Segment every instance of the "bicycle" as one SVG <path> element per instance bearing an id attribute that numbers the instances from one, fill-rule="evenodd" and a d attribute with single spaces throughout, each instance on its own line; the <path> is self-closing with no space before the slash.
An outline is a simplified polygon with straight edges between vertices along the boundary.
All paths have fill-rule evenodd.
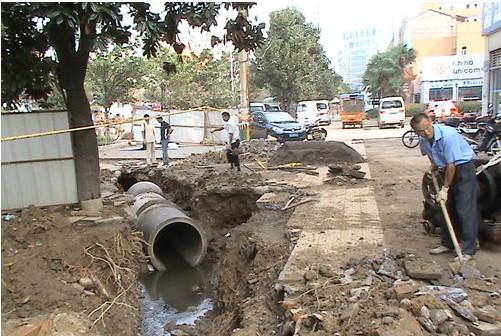
<path id="1" fill-rule="evenodd" d="M 410 148 L 414 148 L 418 146 L 419 144 L 419 136 L 412 130 L 407 130 L 402 136 L 402 142 L 405 147 Z"/>

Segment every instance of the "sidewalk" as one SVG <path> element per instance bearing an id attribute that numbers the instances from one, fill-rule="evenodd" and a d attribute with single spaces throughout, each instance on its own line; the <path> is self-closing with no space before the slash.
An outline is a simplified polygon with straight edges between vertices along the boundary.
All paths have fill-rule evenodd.
<path id="1" fill-rule="evenodd" d="M 138 160 L 145 159 L 146 155 L 145 150 L 140 150 L 142 144 L 138 144 L 134 146 L 129 146 L 127 140 L 121 140 L 114 144 L 102 146 L 99 147 L 99 158 L 102 160 Z M 210 151 L 222 151 L 225 146 L 217 145 L 182 144 L 176 149 L 169 149 L 168 154 L 170 159 L 182 159 L 188 157 L 192 154 L 199 154 L 206 153 Z M 156 147 L 156 157 L 161 159 L 162 155 L 161 145 L 157 144 Z"/>
<path id="2" fill-rule="evenodd" d="M 384 237 L 373 187 L 369 185 L 340 188 L 335 188 L 319 185 L 310 187 L 312 191 L 317 192 L 316 202 L 298 206 L 289 219 L 287 226 L 291 229 L 301 229 L 301 234 L 286 264 L 279 277 L 279 283 L 298 289 L 305 284 L 303 276 L 308 267 L 320 264 L 328 264 L 336 268 L 341 266 L 351 258 L 359 258 L 369 255 L 382 255 Z M 347 143 L 352 146 L 364 156 L 365 150 L 363 143 Z M 367 177 L 371 177 L 368 164 L 363 164 L 363 170 L 367 172 Z M 322 169 L 321 176 L 327 173 L 327 169 Z"/>

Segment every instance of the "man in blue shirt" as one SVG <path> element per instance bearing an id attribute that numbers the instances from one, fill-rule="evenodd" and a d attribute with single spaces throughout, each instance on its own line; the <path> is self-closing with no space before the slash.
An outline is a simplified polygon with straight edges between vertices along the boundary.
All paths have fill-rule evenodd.
<path id="1" fill-rule="evenodd" d="M 411 120 L 411 127 L 420 137 L 420 143 L 421 153 L 430 159 L 432 173 L 436 173 L 438 169 L 445 169 L 445 176 L 443 185 L 436 197 L 438 203 L 441 199 L 445 201 L 458 239 L 462 246 L 465 259 L 471 259 L 477 248 L 476 244 L 478 232 L 479 217 L 477 204 L 478 190 L 475 168 L 473 161 L 475 154 L 469 145 L 453 127 L 440 124 L 434 124 L 425 113 L 414 116 Z M 443 227 L 441 231 L 441 246 L 431 250 L 430 254 L 439 254 L 453 250 L 453 244 L 447 227 Z"/>
<path id="2" fill-rule="evenodd" d="M 164 121 L 162 116 L 157 116 L 157 120 L 160 125 L 160 138 L 162 146 L 162 150 L 163 166 L 168 168 L 170 164 L 168 156 L 168 146 L 170 139 L 170 135 L 172 134 L 173 130 L 169 123 L 165 121 Z"/>

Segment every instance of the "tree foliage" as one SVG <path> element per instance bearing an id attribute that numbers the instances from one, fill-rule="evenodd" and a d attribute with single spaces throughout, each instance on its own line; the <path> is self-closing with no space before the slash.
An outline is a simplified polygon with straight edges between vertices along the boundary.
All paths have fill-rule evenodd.
<path id="1" fill-rule="evenodd" d="M 389 96 L 402 95 L 402 86 L 404 82 L 403 76 L 405 67 L 415 61 L 416 55 L 413 49 L 404 44 L 393 46 L 386 51 L 376 54 L 370 60 L 363 76 L 364 84 L 370 86 L 369 91 L 373 93 L 373 96 L 382 97 Z"/>
<path id="2" fill-rule="evenodd" d="M 330 99 L 336 95 L 342 80 L 330 66 L 330 62 L 322 46 L 319 42 L 320 36 L 320 30 L 306 21 L 302 13 L 292 7 L 282 10 L 272 12 L 270 16 L 270 28 L 267 40 L 263 46 L 256 51 L 254 61 L 251 66 L 251 85 L 258 88 L 268 87 L 269 92 L 286 106 L 299 100 L 312 99 Z"/>
<path id="3" fill-rule="evenodd" d="M 160 102 L 168 107 L 181 109 L 197 107 L 205 105 L 220 108 L 225 108 L 234 106 L 231 84 L 229 53 L 223 53 L 220 59 L 215 59 L 209 50 L 205 50 L 198 56 L 194 54 L 189 57 L 184 57 L 183 63 L 177 60 L 174 53 L 167 49 L 161 47 L 156 58 L 148 60 L 145 65 L 146 69 L 141 86 L 143 100 Z M 176 73 L 167 73 L 165 67 L 173 64 L 176 68 Z"/>
<path id="4" fill-rule="evenodd" d="M 87 73 L 86 83 L 94 98 L 94 102 L 102 106 L 108 111 L 109 107 L 116 101 L 127 101 L 132 99 L 133 89 L 141 87 L 142 77 L 145 70 L 145 59 L 136 55 L 135 56 L 133 48 L 124 48 L 117 46 L 110 52 L 101 52 L 91 55 Z"/>
<path id="5" fill-rule="evenodd" d="M 148 57 L 155 56 L 161 41 L 172 45 L 177 54 L 181 54 L 185 47 L 178 37 L 178 27 L 181 22 L 187 22 L 190 27 L 208 31 L 215 25 L 218 13 L 223 7 L 237 9 L 236 18 L 228 20 L 223 38 L 213 37 L 213 43 L 230 42 L 238 49 L 254 50 L 263 42 L 262 24 L 251 23 L 246 17 L 244 10 L 254 4 L 252 3 L 166 2 L 162 15 L 152 12 L 149 4 L 142 2 L 15 2 L 8 3 L 3 2 L 1 6 L 2 24 L 2 98 L 4 102 L 15 101 L 22 93 L 36 99 L 46 97 L 53 87 L 48 79 L 54 75 L 65 97 L 71 127 L 92 125 L 91 112 L 84 85 L 90 52 L 99 48 L 104 51 L 110 44 L 123 45 L 130 42 L 131 29 L 136 30 L 141 41 L 144 55 Z M 72 133 L 79 200 L 92 200 L 100 197 L 98 152 L 95 132 L 89 130 Z M 123 24 L 123 13 L 127 13 L 133 18 L 133 25 L 129 27 Z M 50 50 L 55 56 L 49 60 L 46 56 Z"/>

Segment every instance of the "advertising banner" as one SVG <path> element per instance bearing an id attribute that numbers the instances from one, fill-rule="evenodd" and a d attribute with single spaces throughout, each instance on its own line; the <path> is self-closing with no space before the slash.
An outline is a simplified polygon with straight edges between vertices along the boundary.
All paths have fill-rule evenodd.
<path id="1" fill-rule="evenodd" d="M 477 54 L 470 55 L 449 56 L 427 57 L 423 57 L 421 65 L 421 80 L 424 81 L 451 80 L 478 79 L 483 77 L 483 73 L 484 59 L 483 55 Z"/>

